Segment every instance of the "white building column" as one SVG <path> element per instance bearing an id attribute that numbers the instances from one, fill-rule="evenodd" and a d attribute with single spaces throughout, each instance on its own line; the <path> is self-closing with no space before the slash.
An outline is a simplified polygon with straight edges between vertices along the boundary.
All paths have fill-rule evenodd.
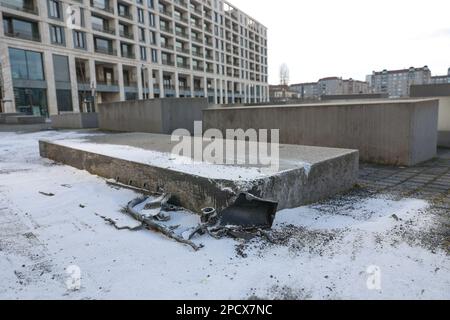
<path id="1" fill-rule="evenodd" d="M 158 70 L 159 82 L 160 94 L 160 98 L 164 98 L 165 96 L 164 83 L 164 79 L 163 72 L 160 68 L 160 70 Z"/>
<path id="2" fill-rule="evenodd" d="M 123 69 L 123 65 L 120 63 L 118 63 L 117 66 L 118 83 L 119 89 L 120 90 L 119 97 L 120 101 L 125 101 L 125 91 L 124 84 Z"/>
<path id="3" fill-rule="evenodd" d="M 0 45 L 0 68 L 1 66 L 0 75 L 2 76 L 3 86 L 3 95 L 4 93 L 2 104 L 3 112 L 8 113 L 12 113 L 16 110 L 14 94 L 14 89 L 11 68 L 9 56 L 8 48 L 6 44 L 2 42 Z M 0 28 L 3 28 L 3 25 L 1 24 Z"/>
<path id="4" fill-rule="evenodd" d="M 195 97 L 194 79 L 194 75 L 191 74 L 189 77 L 190 81 L 190 87 L 191 97 Z"/>
<path id="5" fill-rule="evenodd" d="M 263 93 L 264 87 L 261 85 L 259 85 L 260 94 L 258 95 L 260 95 L 259 99 L 260 103 L 264 102 L 263 97 L 264 96 Z"/>
<path id="6" fill-rule="evenodd" d="M 175 95 L 176 98 L 179 98 L 180 97 L 179 86 L 179 75 L 177 71 L 175 71 L 174 76 Z"/>
<path id="7" fill-rule="evenodd" d="M 154 99 L 154 87 L 153 74 L 153 70 L 149 67 L 147 67 L 148 86 L 149 94 L 149 99 Z"/>
<path id="8" fill-rule="evenodd" d="M 233 82 L 231 82 L 231 86 L 232 86 L 231 90 L 232 104 L 235 104 L 235 83 Z"/>
<path id="9" fill-rule="evenodd" d="M 73 108 L 73 112 L 78 113 L 80 112 L 79 96 L 78 91 L 78 83 L 77 79 L 76 70 L 75 56 L 74 55 L 70 55 L 68 56 L 69 62 L 69 68 L 71 83 L 72 102 Z"/>
<path id="10" fill-rule="evenodd" d="M 220 96 L 219 94 L 220 100 L 220 104 L 223 104 L 224 101 L 223 100 L 224 96 L 223 91 L 224 87 L 223 86 L 223 81 L 222 79 L 218 80 L 220 81 L 219 90 L 220 88 Z"/>
<path id="11" fill-rule="evenodd" d="M 218 84 L 217 81 L 219 81 L 215 78 L 213 79 L 214 95 L 214 104 L 218 104 L 219 103 L 218 100 L 218 96 L 217 92 L 218 88 Z"/>
<path id="12" fill-rule="evenodd" d="M 228 87 L 228 80 L 225 80 L 224 84 L 225 94 L 225 104 L 228 104 L 229 99 L 228 101 L 229 96 L 228 95 L 229 88 Z"/>
<path id="13" fill-rule="evenodd" d="M 205 77 L 207 76 L 203 77 L 203 84 L 204 94 L 205 98 L 209 100 L 208 91 L 208 86 L 207 77 Z"/>
<path id="14" fill-rule="evenodd" d="M 145 82 L 145 78 L 143 80 L 142 73 L 144 72 L 142 67 L 143 66 L 139 65 L 135 68 L 137 68 L 137 80 L 138 96 L 138 100 L 142 100 L 144 95 L 144 90 L 143 85 Z M 145 75 L 143 76 L 145 77 Z"/>
<path id="15" fill-rule="evenodd" d="M 244 91 L 244 103 L 248 103 L 248 88 L 247 84 L 245 84 L 243 85 Z"/>
<path id="16" fill-rule="evenodd" d="M 54 72 L 53 57 L 52 52 L 48 51 L 44 51 L 44 70 L 45 76 L 47 83 L 47 100 L 49 115 L 57 115 L 58 113 L 55 82 Z"/>

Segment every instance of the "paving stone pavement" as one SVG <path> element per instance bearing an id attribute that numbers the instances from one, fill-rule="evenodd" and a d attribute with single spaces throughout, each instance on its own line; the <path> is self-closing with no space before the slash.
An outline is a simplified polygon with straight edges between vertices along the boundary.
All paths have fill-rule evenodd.
<path id="1" fill-rule="evenodd" d="M 397 193 L 402 196 L 414 197 L 430 201 L 437 208 L 450 210 L 450 149 L 439 149 L 437 157 L 431 160 L 412 167 L 398 167 L 369 164 L 361 164 L 359 179 L 360 185 L 381 192 Z"/>

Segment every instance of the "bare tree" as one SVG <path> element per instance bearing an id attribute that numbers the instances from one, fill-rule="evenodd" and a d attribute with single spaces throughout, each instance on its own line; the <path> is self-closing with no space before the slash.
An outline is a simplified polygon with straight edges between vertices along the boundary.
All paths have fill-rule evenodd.
<path id="1" fill-rule="evenodd" d="M 287 65 L 288 64 L 283 63 L 280 67 L 280 84 L 284 86 L 290 85 L 289 84 L 289 69 Z"/>

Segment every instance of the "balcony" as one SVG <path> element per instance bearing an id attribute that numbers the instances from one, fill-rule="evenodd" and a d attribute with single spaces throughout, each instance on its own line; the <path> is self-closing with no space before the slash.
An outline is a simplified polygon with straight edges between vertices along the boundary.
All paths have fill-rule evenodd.
<path id="1" fill-rule="evenodd" d="M 123 30 L 119 30 L 121 31 L 119 33 L 121 37 L 133 40 L 134 38 L 134 36 L 132 32 Z"/>
<path id="2" fill-rule="evenodd" d="M 187 24 L 189 23 L 188 19 L 182 16 L 179 16 L 175 15 L 175 20 L 183 23 Z"/>
<path id="3" fill-rule="evenodd" d="M 104 11 L 111 14 L 114 14 L 114 8 L 109 5 L 102 6 L 99 4 L 95 2 L 97 1 L 91 0 L 91 7 L 97 9 Z"/>
<path id="4" fill-rule="evenodd" d="M 203 58 L 203 53 L 201 52 L 196 51 L 192 51 L 192 55 L 198 57 Z"/>
<path id="5" fill-rule="evenodd" d="M 23 32 L 7 32 L 5 29 L 5 36 L 9 37 L 18 38 L 31 41 L 40 42 L 41 42 L 41 38 L 40 35 L 36 34 L 32 34 Z"/>
<path id="6" fill-rule="evenodd" d="M 165 32 L 168 33 L 172 33 L 172 29 L 169 27 L 164 25 L 160 25 L 160 30 Z"/>
<path id="7" fill-rule="evenodd" d="M 190 38 L 193 39 L 191 40 L 200 44 L 204 43 L 203 42 L 203 39 L 202 39 L 198 37 L 194 37 Z"/>
<path id="8" fill-rule="evenodd" d="M 180 31 L 176 31 L 176 35 L 187 39 L 188 37 L 189 39 L 189 35 L 185 32 Z"/>
<path id="9" fill-rule="evenodd" d="M 180 53 L 188 54 L 190 53 L 189 49 L 180 47 L 178 47 L 177 46 L 176 51 Z"/>
<path id="10" fill-rule="evenodd" d="M 159 10 L 160 14 L 170 17 L 172 17 L 172 11 L 171 11 L 167 9 L 160 8 Z"/>
<path id="11" fill-rule="evenodd" d="M 134 19 L 132 14 L 128 12 L 119 12 L 118 15 L 120 17 L 125 18 L 129 20 L 133 20 Z"/>
<path id="12" fill-rule="evenodd" d="M 95 52 L 98 53 L 110 55 L 115 56 L 117 56 L 117 50 L 110 48 L 97 47 L 96 49 L 95 47 Z"/>
<path id="13" fill-rule="evenodd" d="M 178 68 L 190 69 L 190 65 L 186 63 L 184 63 L 178 62 L 177 65 Z"/>
<path id="14" fill-rule="evenodd" d="M 135 59 L 136 57 L 134 52 L 122 52 L 122 57 L 125 58 L 131 59 Z"/>
<path id="15" fill-rule="evenodd" d="M 170 66 L 174 66 L 174 61 L 166 59 L 162 59 L 162 64 L 165 65 Z"/>
<path id="16" fill-rule="evenodd" d="M 109 34 L 115 35 L 115 30 L 112 28 L 106 25 L 96 24 L 98 23 L 92 23 L 92 28 L 93 30 Z"/>
<path id="17" fill-rule="evenodd" d="M 187 8 L 187 4 L 186 1 L 182 0 L 174 0 L 174 3 L 179 6 L 186 8 Z"/>
<path id="18" fill-rule="evenodd" d="M 22 3 L 22 4 L 18 2 L 14 3 L 10 1 L 8 1 L 4 0 L 0 2 L 0 5 L 6 8 L 7 8 L 31 14 L 38 15 L 39 13 L 38 7 L 33 4 L 28 4 Z"/>
<path id="19" fill-rule="evenodd" d="M 192 5 L 191 9 L 191 13 L 194 13 L 200 16 L 202 16 L 203 13 L 202 10 L 201 10 L 196 7 L 193 7 Z"/>
<path id="20" fill-rule="evenodd" d="M 165 49 L 172 50 L 174 49 L 174 46 L 170 44 L 165 43 L 161 43 L 161 47 Z"/>

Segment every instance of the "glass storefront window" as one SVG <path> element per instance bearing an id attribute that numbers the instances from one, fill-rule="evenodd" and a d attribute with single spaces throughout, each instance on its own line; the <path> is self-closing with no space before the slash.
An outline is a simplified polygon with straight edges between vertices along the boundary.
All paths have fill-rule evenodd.
<path id="1" fill-rule="evenodd" d="M 28 69 L 28 75 L 30 80 L 44 80 L 44 75 L 42 59 L 42 54 L 37 52 L 29 51 L 26 52 L 26 53 Z"/>
<path id="2" fill-rule="evenodd" d="M 21 50 L 22 49 L 9 48 L 10 61 L 13 79 L 32 80 L 45 80 L 44 75 L 42 59 L 42 54 L 38 52 Z"/>
<path id="3" fill-rule="evenodd" d="M 43 116 L 48 117 L 47 98 L 46 93 L 46 89 L 30 88 L 18 88 L 14 88 L 14 93 L 16 105 L 16 110 L 25 114 L 30 115 Z"/>

